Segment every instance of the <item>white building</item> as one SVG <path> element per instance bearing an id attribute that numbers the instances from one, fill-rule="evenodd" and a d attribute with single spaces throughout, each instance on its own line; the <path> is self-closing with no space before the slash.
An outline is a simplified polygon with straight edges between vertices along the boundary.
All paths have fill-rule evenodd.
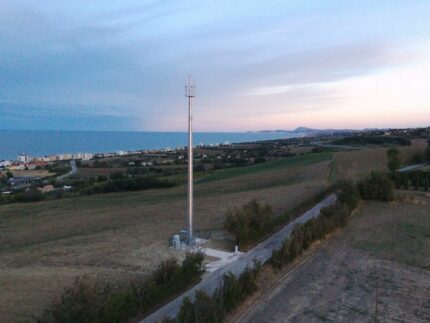
<path id="1" fill-rule="evenodd" d="M 29 163 L 31 160 L 30 156 L 26 154 L 23 153 L 19 155 L 18 154 L 17 159 L 18 161 L 24 163 Z"/>

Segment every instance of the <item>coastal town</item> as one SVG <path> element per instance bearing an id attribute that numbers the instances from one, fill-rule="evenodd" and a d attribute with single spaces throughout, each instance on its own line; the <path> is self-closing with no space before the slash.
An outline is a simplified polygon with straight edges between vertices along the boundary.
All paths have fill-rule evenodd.
<path id="1" fill-rule="evenodd" d="M 167 148 L 162 149 L 107 152 L 108 153 L 68 153 L 37 157 L 23 153 L 18 155 L 15 160 L 0 160 L 0 203 L 7 203 L 33 201 L 70 197 L 78 195 L 88 195 L 121 191 L 140 190 L 177 186 L 186 183 L 187 147 Z M 208 145 L 196 145 L 194 152 L 194 169 L 197 179 L 212 172 L 223 169 L 255 165 L 287 157 L 293 157 L 299 155 L 346 150 L 353 150 L 362 145 L 410 145 L 408 138 L 427 135 L 430 129 L 422 128 L 420 129 L 400 129 L 357 131 L 346 131 L 311 130 L 309 136 L 284 139 L 231 144 L 227 142 Z"/>

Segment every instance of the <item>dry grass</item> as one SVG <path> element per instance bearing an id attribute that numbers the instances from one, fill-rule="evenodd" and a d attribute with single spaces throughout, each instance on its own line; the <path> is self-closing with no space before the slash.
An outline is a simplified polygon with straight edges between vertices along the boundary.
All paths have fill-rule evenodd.
<path id="1" fill-rule="evenodd" d="M 377 321 L 384 322 L 428 322 L 430 318 L 430 219 L 430 198 L 418 194 L 404 202 L 388 203 L 365 203 L 358 209 L 349 225 L 330 239 L 322 243 L 317 251 L 306 258 L 300 258 L 303 262 L 291 271 L 284 272 L 281 278 L 275 276 L 275 282 L 265 282 L 265 286 L 274 286 L 248 307 L 248 313 L 237 316 L 231 320 L 237 322 L 283 322 L 287 321 L 300 322 L 328 321 L 341 322 L 360 322 L 375 321 L 376 303 L 378 308 Z"/>
<path id="2" fill-rule="evenodd" d="M 77 275 L 85 274 L 114 281 L 129 280 L 146 274 L 155 268 L 161 260 L 171 256 L 180 257 L 184 255 L 167 248 L 167 239 L 185 225 L 186 208 L 185 187 L 176 187 L 170 189 L 97 195 L 27 204 L 13 204 L 0 206 L 0 316 L 11 322 L 30 322 L 32 315 L 37 316 L 46 304 L 59 297 L 64 287 L 70 284 Z M 328 167 L 330 160 L 306 166 L 294 166 L 210 182 L 196 185 L 195 218 L 197 229 L 220 232 L 225 212 L 229 207 L 241 205 L 254 198 L 272 205 L 277 214 L 296 206 L 328 185 Z"/>
<path id="3" fill-rule="evenodd" d="M 17 170 L 12 172 L 15 178 L 16 177 L 44 177 L 53 176 L 56 174 L 52 173 L 48 173 L 50 172 L 47 170 Z"/>
<path id="4" fill-rule="evenodd" d="M 372 148 L 368 149 L 346 152 L 342 152 L 336 153 L 332 177 L 334 179 L 351 179 L 355 180 L 360 179 L 368 175 L 372 171 L 387 171 L 387 160 L 386 153 L 389 148 Z M 402 154 L 404 163 L 408 163 L 415 154 L 423 153 L 427 145 L 426 141 L 423 139 L 412 140 L 412 146 L 406 146 L 398 147 Z"/>

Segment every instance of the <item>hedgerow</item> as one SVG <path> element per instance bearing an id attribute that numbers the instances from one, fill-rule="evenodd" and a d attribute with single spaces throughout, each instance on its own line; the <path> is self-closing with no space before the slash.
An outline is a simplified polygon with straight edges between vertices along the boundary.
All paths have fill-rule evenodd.
<path id="1" fill-rule="evenodd" d="M 170 297 L 182 291 L 198 280 L 202 272 L 203 253 L 189 253 L 180 265 L 174 258 L 162 262 L 149 278 L 141 283 L 125 285 L 119 288 L 106 283 L 94 282 L 86 276 L 77 278 L 73 286 L 67 288 L 59 301 L 52 304 L 45 310 L 38 322 L 43 323 L 67 323 L 84 322 L 88 323 L 117 322 L 123 322 L 140 313 L 144 314 L 165 301 Z"/>
<path id="2" fill-rule="evenodd" d="M 223 276 L 223 280 L 221 286 L 210 296 L 202 290 L 198 290 L 193 301 L 186 297 L 184 299 L 178 314 L 175 319 L 165 317 L 164 322 L 190 323 L 215 323 L 222 322 L 226 315 L 233 310 L 249 296 L 257 290 L 257 279 L 261 270 L 261 266 L 257 261 L 252 268 L 248 268 L 237 278 L 234 274 L 230 273 Z"/>

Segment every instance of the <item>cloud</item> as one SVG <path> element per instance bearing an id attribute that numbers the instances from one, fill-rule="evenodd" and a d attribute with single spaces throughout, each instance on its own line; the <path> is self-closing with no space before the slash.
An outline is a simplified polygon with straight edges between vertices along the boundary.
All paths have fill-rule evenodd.
<path id="1" fill-rule="evenodd" d="M 106 110 L 106 108 L 74 106 L 68 106 L 58 107 L 34 105 L 21 105 L 4 103 L 0 103 L 0 115 L 2 115 L 0 122 L 0 129 L 19 129 L 42 130 L 88 130 L 88 124 L 91 124 L 91 129 L 100 131 L 103 130 L 123 130 L 135 125 L 134 118 L 126 115 L 121 115 L 115 110 Z"/>
<path id="2" fill-rule="evenodd" d="M 185 129 L 184 117 L 186 113 L 183 86 L 185 76 L 192 73 L 197 81 L 196 115 L 205 126 L 214 130 L 227 128 L 225 118 L 233 118 L 227 129 L 240 123 L 245 127 L 250 126 L 247 120 L 302 110 L 313 111 L 326 109 L 342 100 L 344 95 L 338 91 L 337 82 L 372 74 L 416 60 L 418 56 L 408 50 L 411 43 L 421 42 L 418 36 L 428 39 L 423 31 L 428 24 L 424 18 L 426 6 L 419 2 L 393 6 L 370 2 L 353 6 L 344 0 L 336 5 L 324 3 L 310 5 L 305 3 L 295 4 L 289 1 L 273 1 L 269 7 L 265 1 L 251 0 L 244 3 L 221 1 L 206 4 L 193 0 L 185 3 L 173 1 L 167 2 L 128 0 L 119 2 L 93 1 L 17 1 L 0 2 L 0 101 L 22 106 L 33 107 L 49 119 L 47 111 L 69 113 L 69 124 L 84 119 L 84 123 L 75 126 L 93 128 L 94 122 L 85 122 L 84 115 L 93 120 L 90 108 L 77 111 L 75 107 L 98 107 L 99 114 L 126 121 L 131 116 L 135 122 L 114 124 L 124 124 L 124 130 Z M 413 15 L 415 20 L 405 19 Z M 22 113 L 30 113 L 25 108 Z"/>

